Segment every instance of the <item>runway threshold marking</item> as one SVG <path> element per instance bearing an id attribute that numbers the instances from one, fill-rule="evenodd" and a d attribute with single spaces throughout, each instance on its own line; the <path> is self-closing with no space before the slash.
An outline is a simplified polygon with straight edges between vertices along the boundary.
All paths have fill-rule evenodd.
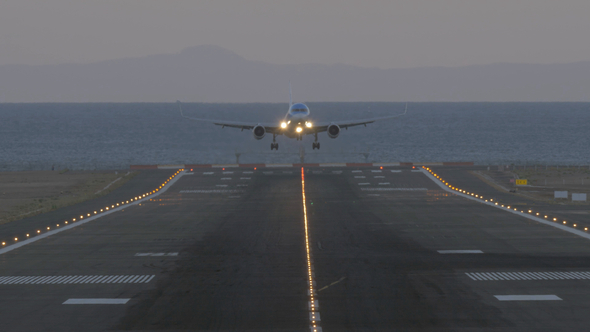
<path id="1" fill-rule="evenodd" d="M 314 269 L 312 261 L 312 255 L 309 240 L 308 222 L 306 205 L 305 186 L 305 172 L 303 166 L 301 170 L 302 198 L 304 220 L 305 240 L 306 254 L 308 270 L 308 276 L 307 280 L 309 289 L 308 290 L 309 301 L 308 303 L 310 324 L 310 332 L 321 332 L 322 330 L 319 323 L 320 321 L 319 307 L 317 299 L 315 297 L 317 294 L 315 290 Z"/>
<path id="2" fill-rule="evenodd" d="M 62 303 L 63 304 L 69 305 L 74 304 L 125 304 L 131 299 L 127 298 L 72 298 L 74 299 L 69 299 Z"/>
<path id="3" fill-rule="evenodd" d="M 470 273 L 465 273 L 469 278 L 475 281 L 498 281 L 521 280 L 590 280 L 590 272 L 468 272 Z"/>
<path id="4" fill-rule="evenodd" d="M 6 276 L 0 277 L 0 285 L 29 284 L 74 284 L 97 283 L 149 283 L 156 275 L 67 275 L 65 276 Z"/>
<path id="5" fill-rule="evenodd" d="M 438 253 L 443 254 L 480 254 L 484 252 L 480 250 L 479 250 L 438 250 Z"/>
<path id="6" fill-rule="evenodd" d="M 493 295 L 500 301 L 547 301 L 562 300 L 562 299 L 555 295 Z"/>

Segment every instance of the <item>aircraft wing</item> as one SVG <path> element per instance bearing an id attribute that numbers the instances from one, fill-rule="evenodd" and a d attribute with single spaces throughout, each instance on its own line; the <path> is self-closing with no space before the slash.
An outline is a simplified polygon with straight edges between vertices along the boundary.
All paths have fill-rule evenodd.
<path id="1" fill-rule="evenodd" d="M 266 132 L 273 134 L 279 134 L 279 126 L 274 125 L 265 123 L 242 122 L 219 120 L 209 119 L 190 117 L 184 115 L 182 109 L 180 101 L 177 101 L 181 114 L 181 116 L 187 119 L 197 121 L 213 123 L 213 124 L 224 127 L 238 128 L 242 130 L 246 129 L 247 130 L 251 130 L 255 127 L 259 125 L 264 126 Z"/>
<path id="2" fill-rule="evenodd" d="M 407 102 L 406 104 L 404 113 L 389 116 L 369 118 L 365 119 L 354 120 L 344 121 L 337 121 L 318 123 L 314 124 L 314 132 L 321 132 L 326 131 L 328 127 L 332 124 L 336 124 L 341 128 L 346 128 L 361 125 L 365 125 L 376 121 L 389 119 L 399 117 L 405 115 L 407 112 Z"/>

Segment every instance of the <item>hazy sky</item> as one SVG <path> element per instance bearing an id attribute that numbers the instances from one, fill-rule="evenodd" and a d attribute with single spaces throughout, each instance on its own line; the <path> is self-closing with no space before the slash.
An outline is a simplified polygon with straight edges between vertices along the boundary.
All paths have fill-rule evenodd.
<path id="1" fill-rule="evenodd" d="M 229 49 L 249 59 L 282 64 L 311 63 L 342 63 L 369 67 L 396 68 L 427 66 L 455 66 L 503 62 L 526 63 L 560 63 L 590 60 L 590 1 L 586 0 L 451 0 L 364 1 L 330 0 L 265 1 L 253 0 L 176 1 L 172 0 L 39 0 L 0 0 L 0 64 L 49 64 L 73 62 L 86 63 L 110 59 L 166 53 L 177 53 L 184 48 L 204 44 L 213 44 Z"/>

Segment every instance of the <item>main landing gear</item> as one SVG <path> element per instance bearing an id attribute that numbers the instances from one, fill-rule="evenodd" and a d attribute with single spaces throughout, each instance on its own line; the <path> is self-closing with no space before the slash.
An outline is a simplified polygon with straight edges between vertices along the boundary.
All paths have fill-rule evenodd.
<path id="1" fill-rule="evenodd" d="M 278 150 L 279 145 L 278 144 L 276 141 L 276 134 L 273 134 L 273 142 L 271 144 L 271 152 L 274 149 Z"/>
<path id="2" fill-rule="evenodd" d="M 312 143 L 312 148 L 314 151 L 317 147 L 318 151 L 320 148 L 320 142 L 318 142 L 317 133 L 315 133 L 315 142 Z"/>

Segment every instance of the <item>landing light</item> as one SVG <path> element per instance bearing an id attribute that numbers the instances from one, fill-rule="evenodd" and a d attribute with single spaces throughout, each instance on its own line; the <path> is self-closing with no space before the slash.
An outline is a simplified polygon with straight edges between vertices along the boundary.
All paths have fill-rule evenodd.
<path id="1" fill-rule="evenodd" d="M 302 128 L 301 127 L 297 127 L 296 130 L 296 132 L 300 133 L 301 131 L 302 133 Z"/>
<path id="2" fill-rule="evenodd" d="M 310 122 L 306 122 L 306 127 L 311 128 L 312 127 L 312 123 Z"/>
<path id="3" fill-rule="evenodd" d="M 286 122 L 282 122 L 281 124 L 281 128 L 286 128 L 287 127 L 287 123 Z"/>

